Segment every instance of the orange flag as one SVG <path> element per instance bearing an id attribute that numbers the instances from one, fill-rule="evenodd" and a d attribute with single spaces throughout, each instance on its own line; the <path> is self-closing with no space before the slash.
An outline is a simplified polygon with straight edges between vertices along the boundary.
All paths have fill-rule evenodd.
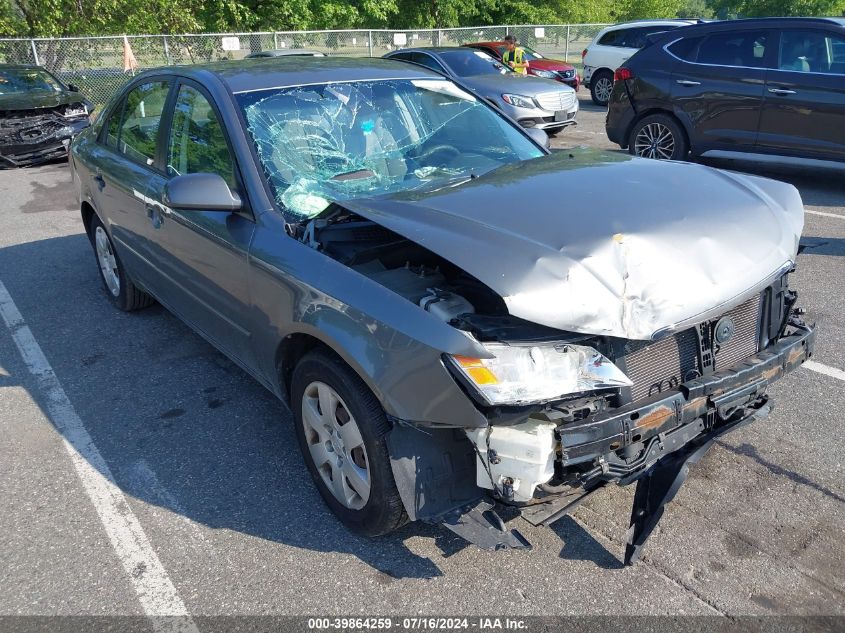
<path id="1" fill-rule="evenodd" d="M 123 55 L 123 60 L 124 72 L 132 71 L 134 73 L 138 66 L 138 64 L 130 45 L 127 36 L 124 34 Z"/>

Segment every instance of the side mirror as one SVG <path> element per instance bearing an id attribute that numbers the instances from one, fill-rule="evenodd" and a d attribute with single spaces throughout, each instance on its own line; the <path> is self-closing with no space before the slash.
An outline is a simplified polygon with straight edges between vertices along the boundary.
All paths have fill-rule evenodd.
<path id="1" fill-rule="evenodd" d="M 173 178 L 166 183 L 163 194 L 163 204 L 174 209 L 231 212 L 241 210 L 242 202 L 238 194 L 232 191 L 224 180 L 219 174 L 205 173 L 198 173 L 178 176 Z"/>
<path id="2" fill-rule="evenodd" d="M 548 134 L 544 130 L 537 128 L 524 128 L 524 130 L 529 137 L 544 148 L 549 150 L 550 146 L 550 140 Z"/>
<path id="3" fill-rule="evenodd" d="M 80 92 L 79 88 L 75 84 L 69 83 L 67 86 L 68 90 L 72 92 Z"/>

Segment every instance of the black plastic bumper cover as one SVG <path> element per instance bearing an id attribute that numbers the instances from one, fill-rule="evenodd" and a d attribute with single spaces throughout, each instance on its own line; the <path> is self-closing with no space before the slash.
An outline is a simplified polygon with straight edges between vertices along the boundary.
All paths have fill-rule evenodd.
<path id="1" fill-rule="evenodd" d="M 812 328 L 806 326 L 783 338 L 772 346 L 735 366 L 683 384 L 677 389 L 592 417 L 585 423 L 559 425 L 557 430 L 561 440 L 561 464 L 567 466 L 588 461 L 634 443 L 641 442 L 681 426 L 695 422 L 710 412 L 717 412 L 721 418 L 727 419 L 733 409 L 752 403 L 765 393 L 767 386 L 799 366 L 811 355 L 816 333 Z"/>
<path id="2" fill-rule="evenodd" d="M 0 166 L 4 165 L 18 167 L 29 166 L 60 158 L 67 155 L 68 148 L 63 141 L 71 141 L 76 135 L 90 125 L 90 121 L 86 118 L 80 120 L 68 121 L 65 126 L 53 133 L 46 134 L 34 142 L 30 143 L 19 142 L 15 143 L 0 144 Z"/>

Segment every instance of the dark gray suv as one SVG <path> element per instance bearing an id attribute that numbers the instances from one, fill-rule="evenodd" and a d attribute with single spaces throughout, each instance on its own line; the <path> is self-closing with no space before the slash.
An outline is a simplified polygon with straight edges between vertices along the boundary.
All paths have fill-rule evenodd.
<path id="1" fill-rule="evenodd" d="M 768 413 L 766 387 L 809 357 L 815 333 L 795 311 L 796 295 L 787 285 L 803 224 L 803 204 L 792 185 L 695 166 L 584 152 L 550 155 L 517 124 L 445 77 L 405 62 L 327 58 L 248 61 L 148 71 L 131 81 L 73 146 L 71 164 L 84 224 L 107 296 L 122 311 L 160 302 L 292 407 L 304 461 L 326 503 L 347 526 L 366 535 L 386 534 L 409 519 L 440 523 L 484 548 L 528 547 L 525 537 L 501 524 L 492 503 L 515 505 L 534 524 L 549 524 L 606 484 L 639 482 L 626 561 L 633 561 L 686 472 L 719 435 Z"/>
<path id="2" fill-rule="evenodd" d="M 769 18 L 711 23 L 686 27 L 654 37 L 649 44 L 617 70 L 606 121 L 608 138 L 634 154 L 651 158 L 684 159 L 690 153 L 695 156 L 732 157 L 752 154 L 845 162 L 845 18 Z"/>

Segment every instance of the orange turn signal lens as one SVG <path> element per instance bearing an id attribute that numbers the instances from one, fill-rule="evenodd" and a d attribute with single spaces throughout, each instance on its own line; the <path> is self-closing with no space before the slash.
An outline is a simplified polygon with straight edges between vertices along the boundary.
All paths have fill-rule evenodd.
<path id="1" fill-rule="evenodd" d="M 499 380 L 491 370 L 484 366 L 480 359 L 462 356 L 453 356 L 458 363 L 466 372 L 469 377 L 478 385 L 498 384 Z"/>

